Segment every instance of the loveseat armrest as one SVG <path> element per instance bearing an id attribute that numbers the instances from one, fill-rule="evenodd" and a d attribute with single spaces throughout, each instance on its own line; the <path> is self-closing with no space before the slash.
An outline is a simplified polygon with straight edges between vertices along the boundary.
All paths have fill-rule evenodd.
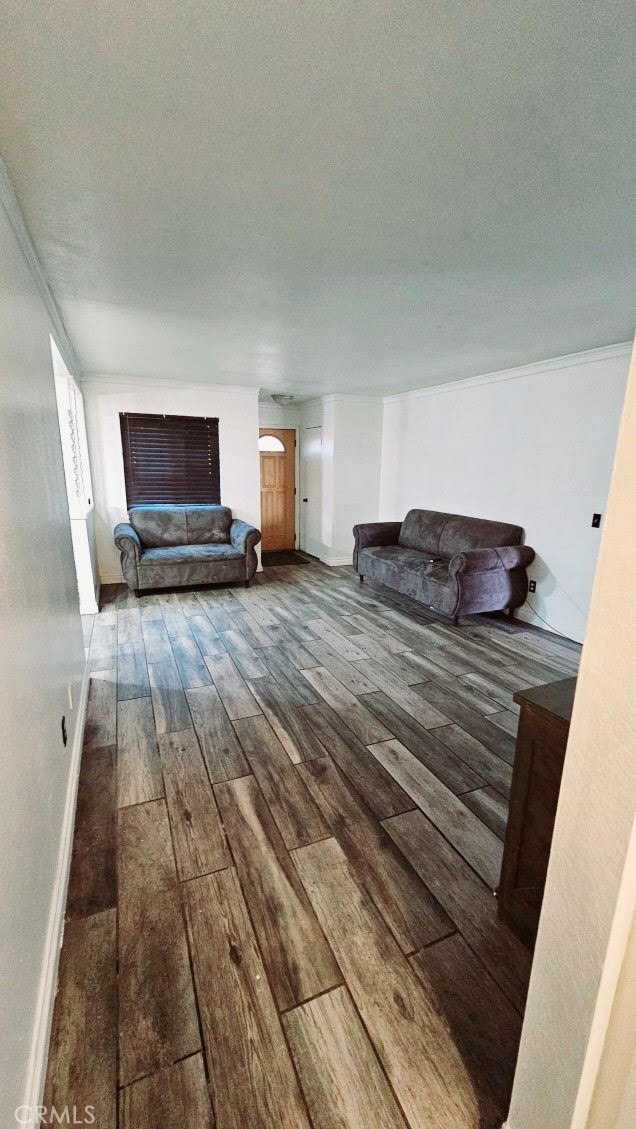
<path id="1" fill-rule="evenodd" d="M 453 577 L 468 572 L 480 572 L 501 569 L 508 571 L 518 568 L 525 568 L 534 561 L 535 551 L 529 546 L 521 545 L 469 550 L 456 554 L 451 560 L 449 566 L 449 575 Z"/>
<path id="2" fill-rule="evenodd" d="M 138 563 L 141 553 L 141 543 L 138 535 L 130 523 L 119 523 L 114 530 L 114 539 L 116 547 L 123 553 L 133 557 L 133 558 Z"/>
<path id="3" fill-rule="evenodd" d="M 255 527 L 241 520 L 233 520 L 230 527 L 230 542 L 238 551 L 247 552 L 249 543 L 253 548 L 261 541 L 261 531 Z"/>
<path id="4" fill-rule="evenodd" d="M 401 528 L 403 522 L 375 522 L 355 525 L 353 529 L 354 540 L 353 567 L 358 570 L 358 556 L 360 551 L 365 548 L 389 545 L 397 545 Z"/>
<path id="5" fill-rule="evenodd" d="M 255 547 L 261 540 L 261 531 L 248 523 L 235 519 L 230 525 L 230 541 L 232 545 L 246 556 L 246 580 L 250 580 L 254 575 L 258 564 Z"/>
<path id="6" fill-rule="evenodd" d="M 131 590 L 136 591 L 139 587 L 139 577 L 138 568 L 142 551 L 140 538 L 130 523 L 119 523 L 114 530 L 114 541 L 116 546 L 120 551 L 121 566 L 124 579 Z"/>

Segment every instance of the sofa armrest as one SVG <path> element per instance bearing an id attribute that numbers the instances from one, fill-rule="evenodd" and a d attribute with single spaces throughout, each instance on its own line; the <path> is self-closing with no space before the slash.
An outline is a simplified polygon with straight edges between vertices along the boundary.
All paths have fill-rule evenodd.
<path id="1" fill-rule="evenodd" d="M 133 557 L 134 561 L 138 563 L 141 553 L 141 543 L 138 535 L 132 526 L 127 523 L 119 523 L 114 530 L 114 539 L 116 547 L 123 553 Z"/>
<path id="2" fill-rule="evenodd" d="M 256 571 L 258 560 L 255 550 L 256 545 L 261 541 L 261 531 L 255 527 L 243 521 L 233 520 L 230 527 L 230 542 L 236 549 L 245 554 L 246 560 L 246 580 L 251 580 Z"/>
<path id="3" fill-rule="evenodd" d="M 142 547 L 139 536 L 131 525 L 127 523 L 119 523 L 114 530 L 114 541 L 121 554 L 121 566 L 124 579 L 131 590 L 136 591 L 139 587 L 139 578 L 138 567 L 142 551 Z"/>
<path id="4" fill-rule="evenodd" d="M 247 523 L 239 520 L 233 520 L 230 527 L 230 543 L 237 549 L 242 552 L 247 553 L 249 547 L 253 548 L 261 541 L 261 531 Z"/>
<path id="5" fill-rule="evenodd" d="M 403 522 L 373 522 L 353 526 L 354 543 L 353 562 L 354 568 L 358 569 L 358 555 L 361 550 L 369 547 L 389 545 L 397 545 L 401 528 Z"/>
<path id="6" fill-rule="evenodd" d="M 469 550 L 455 555 L 451 560 L 449 566 L 449 575 L 453 577 L 468 572 L 480 572 L 501 569 L 508 571 L 518 568 L 525 568 L 534 560 L 535 554 L 534 550 L 527 545 Z"/>

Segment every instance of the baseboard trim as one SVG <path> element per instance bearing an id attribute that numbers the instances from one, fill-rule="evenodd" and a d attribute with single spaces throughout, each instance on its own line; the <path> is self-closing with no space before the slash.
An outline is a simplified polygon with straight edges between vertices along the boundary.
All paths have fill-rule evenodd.
<path id="1" fill-rule="evenodd" d="M 37 1107 L 42 1103 L 55 996 L 59 958 L 63 935 L 64 914 L 69 876 L 79 773 L 85 726 L 90 674 L 86 663 L 77 705 L 77 718 L 72 749 L 55 881 L 46 933 L 46 941 L 36 1008 L 36 1014 L 28 1066 L 24 1101 L 23 1105 L 33 1111 L 30 1121 L 19 1123 L 29 1129 L 35 1129 L 38 1124 Z"/>
<path id="2" fill-rule="evenodd" d="M 321 562 L 330 567 L 338 567 L 352 564 L 351 554 L 347 556 L 326 558 L 327 557 L 320 557 Z"/>
<path id="3" fill-rule="evenodd" d="M 121 573 L 117 574 L 100 574 L 100 588 L 105 584 L 121 584 L 125 583 Z"/>

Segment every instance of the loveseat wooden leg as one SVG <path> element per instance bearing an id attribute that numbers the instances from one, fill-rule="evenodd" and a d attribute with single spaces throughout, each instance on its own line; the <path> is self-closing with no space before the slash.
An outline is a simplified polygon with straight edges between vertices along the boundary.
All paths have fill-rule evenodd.
<path id="1" fill-rule="evenodd" d="M 248 579 L 247 578 L 244 582 L 244 586 L 245 588 L 249 588 L 250 584 L 250 580 Z"/>
<path id="2" fill-rule="evenodd" d="M 361 573 L 359 576 L 359 581 L 361 585 L 364 581 L 364 577 Z"/>

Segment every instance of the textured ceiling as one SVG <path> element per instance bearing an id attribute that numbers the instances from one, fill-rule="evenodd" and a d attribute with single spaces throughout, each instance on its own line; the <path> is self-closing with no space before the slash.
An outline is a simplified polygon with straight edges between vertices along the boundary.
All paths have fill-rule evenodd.
<path id="1" fill-rule="evenodd" d="M 105 0 L 5 0 L 0 46 L 0 143 L 33 240 L 85 372 L 233 381 L 306 393 L 403 390 L 629 338 L 634 324 L 634 5 L 613 0 L 469 0 L 225 0 Z"/>

